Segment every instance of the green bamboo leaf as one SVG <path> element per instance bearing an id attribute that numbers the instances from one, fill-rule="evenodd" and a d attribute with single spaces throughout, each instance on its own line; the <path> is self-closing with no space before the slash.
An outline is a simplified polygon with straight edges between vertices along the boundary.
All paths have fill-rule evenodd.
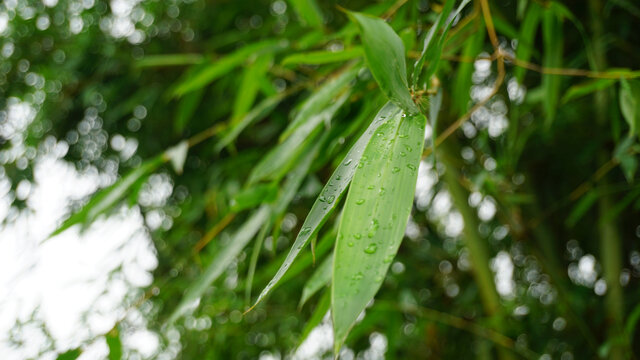
<path id="1" fill-rule="evenodd" d="M 446 38 L 446 36 L 454 21 L 470 0 L 463 0 L 454 13 L 450 16 L 455 1 L 446 1 L 442 11 L 438 17 L 435 25 L 430 28 L 425 38 L 423 49 L 421 55 L 415 64 L 412 76 L 412 85 L 414 89 L 418 88 L 418 83 L 423 66 L 425 61 L 429 61 L 426 73 L 427 80 L 434 74 L 438 67 L 442 51 Z M 444 26 L 444 29 L 440 35 L 435 34 Z"/>
<path id="2" fill-rule="evenodd" d="M 330 291 L 325 291 L 321 297 L 313 313 L 310 318 L 305 325 L 305 326 L 298 341 L 299 345 L 303 343 L 314 328 L 320 324 L 326 315 L 330 308 L 331 300 Z"/>
<path id="3" fill-rule="evenodd" d="M 542 22 L 543 46 L 544 52 L 542 66 L 549 68 L 558 68 L 562 67 L 563 50 L 563 44 L 564 40 L 561 20 L 556 13 L 546 8 L 543 15 Z M 546 116 L 544 125 L 548 128 L 554 120 L 557 108 L 560 93 L 561 81 L 561 77 L 556 75 L 542 74 L 542 84 L 545 94 L 543 101 Z"/>
<path id="4" fill-rule="evenodd" d="M 233 197 L 231 201 L 230 211 L 234 212 L 238 212 L 255 207 L 260 204 L 273 202 L 277 198 L 278 190 L 278 184 L 274 182 L 270 183 L 264 184 L 258 184 L 242 190 Z"/>
<path id="5" fill-rule="evenodd" d="M 174 123 L 174 129 L 177 134 L 182 134 L 187 125 L 193 116 L 195 112 L 200 104 L 202 99 L 205 92 L 205 88 L 201 88 L 185 95 L 180 99 L 176 112 L 176 117 Z"/>
<path id="6" fill-rule="evenodd" d="M 287 95 L 280 93 L 267 98 L 263 100 L 237 122 L 227 131 L 220 141 L 215 145 L 215 152 L 219 152 L 225 147 L 235 140 L 243 130 L 254 122 L 261 120 L 274 110 L 277 106 Z"/>
<path id="7" fill-rule="evenodd" d="M 360 47 L 355 47 L 339 51 L 315 51 L 293 54 L 284 58 L 281 63 L 283 65 L 297 65 L 301 64 L 312 65 L 319 65 L 337 62 L 342 62 L 363 56 L 363 49 Z"/>
<path id="8" fill-rule="evenodd" d="M 619 94 L 619 101 L 621 112 L 630 128 L 630 133 L 640 135 L 640 81 L 636 80 L 626 80 L 622 79 Z"/>
<path id="9" fill-rule="evenodd" d="M 355 79 L 360 70 L 360 66 L 353 66 L 348 69 L 335 78 L 326 82 L 302 103 L 293 120 L 280 136 L 280 141 L 284 141 L 302 125 L 307 122 L 312 121 L 320 113 L 324 111 L 329 107 L 336 96 L 343 92 L 349 83 Z"/>
<path id="10" fill-rule="evenodd" d="M 122 200 L 133 186 L 158 168 L 161 164 L 167 160 L 164 156 L 158 156 L 147 161 L 108 187 L 100 190 L 92 196 L 88 203 L 83 206 L 80 210 L 74 213 L 66 220 L 51 234 L 49 238 L 61 233 L 72 226 L 79 224 L 89 224 L 100 215 L 109 211 Z"/>
<path id="11" fill-rule="evenodd" d="M 331 279 L 332 264 L 333 256 L 329 255 L 321 264 L 316 270 L 305 284 L 302 293 L 299 305 L 300 308 L 306 303 L 306 301 L 318 291 L 328 284 Z"/>
<path id="12" fill-rule="evenodd" d="M 232 70 L 243 63 L 252 56 L 259 56 L 267 52 L 272 52 L 286 47 L 288 42 L 280 40 L 267 40 L 256 43 L 247 45 L 205 66 L 198 67 L 196 71 L 191 72 L 178 83 L 172 93 L 173 97 L 178 97 L 201 88 L 209 84 L 218 78 L 229 73 Z"/>
<path id="13" fill-rule="evenodd" d="M 187 140 L 183 140 L 183 141 L 173 147 L 170 148 L 165 151 L 164 155 L 170 162 L 174 170 L 178 175 L 182 174 L 184 168 L 184 164 L 187 156 L 189 147 L 189 143 Z"/>
<path id="14" fill-rule="evenodd" d="M 408 89 L 405 50 L 401 39 L 385 21 L 379 18 L 356 12 L 347 12 L 350 18 L 358 24 L 362 41 L 364 46 L 365 57 L 369 68 L 373 76 L 388 99 L 409 113 L 414 114 L 420 112 L 414 102 Z"/>
<path id="15" fill-rule="evenodd" d="M 59 360 L 74 360 L 78 358 L 81 354 L 83 352 L 78 348 L 74 349 L 72 349 L 58 355 L 56 359 Z"/>
<path id="16" fill-rule="evenodd" d="M 349 96 L 349 91 L 341 96 L 331 105 L 319 113 L 311 117 L 297 128 L 292 134 L 281 143 L 274 148 L 253 168 L 248 181 L 251 184 L 263 180 L 276 180 L 282 177 L 293 164 L 293 163 L 300 155 L 305 145 L 309 143 L 315 135 L 321 131 L 322 127 L 329 123 L 338 109 L 342 106 Z"/>
<path id="17" fill-rule="evenodd" d="M 118 360 L 122 359 L 122 345 L 119 332 L 116 326 L 115 328 L 110 331 L 105 337 L 105 338 L 109 351 L 108 360 Z"/>
<path id="18" fill-rule="evenodd" d="M 594 79 L 571 86 L 565 93 L 562 98 L 560 102 L 564 104 L 570 101 L 592 93 L 601 90 L 603 90 L 614 84 L 616 81 L 612 79 Z"/>
<path id="19" fill-rule="evenodd" d="M 462 62 L 458 66 L 453 88 L 452 105 L 459 115 L 466 113 L 468 109 L 470 101 L 470 91 L 472 83 L 472 74 L 474 70 L 474 64 L 469 62 Z M 474 25 L 476 31 L 465 41 L 465 43 L 462 55 L 467 58 L 475 58 L 480 54 L 483 49 L 486 31 L 480 26 L 482 24 L 480 20 L 477 20 Z"/>
<path id="20" fill-rule="evenodd" d="M 582 197 L 578 203 L 574 207 L 569 215 L 566 220 L 567 227 L 574 227 L 578 222 L 595 203 L 599 196 L 597 191 L 592 190 Z"/>
<path id="21" fill-rule="evenodd" d="M 159 55 L 148 55 L 135 62 L 136 67 L 146 67 L 169 66 L 174 66 L 191 65 L 201 63 L 206 59 L 200 54 L 163 54 Z"/>
<path id="22" fill-rule="evenodd" d="M 426 119 L 423 115 L 409 115 L 397 108 L 390 119 L 380 127 L 366 148 L 353 178 L 344 208 L 334 252 L 332 287 L 332 313 L 335 338 L 334 351 L 338 353 L 356 319 L 376 293 L 380 287 L 390 264 L 398 249 L 411 211 L 417 177 L 417 172 L 424 143 L 424 130 Z"/>
<path id="23" fill-rule="evenodd" d="M 529 6 L 521 25 L 519 34 L 517 38 L 518 40 L 518 45 L 516 49 L 516 58 L 527 63 L 530 59 L 535 49 L 535 37 L 540 21 L 542 13 L 541 7 L 533 1 Z M 514 73 L 518 83 L 522 83 L 526 70 L 524 67 L 515 67 Z"/>
<path id="24" fill-rule="evenodd" d="M 387 103 L 379 112 L 367 129 L 349 151 L 342 162 L 331 176 L 327 183 L 314 203 L 301 228 L 292 247 L 287 256 L 275 275 L 261 293 L 253 306 L 254 307 L 267 296 L 270 292 L 279 282 L 287 272 L 301 251 L 309 242 L 312 237 L 316 236 L 321 227 L 335 208 L 351 180 L 365 148 L 374 134 L 383 123 L 392 116 L 397 113 L 397 107 L 391 103 Z"/>
<path id="25" fill-rule="evenodd" d="M 273 62 L 273 54 L 268 53 L 256 58 L 253 63 L 246 68 L 243 74 L 234 102 L 232 111 L 231 122 L 233 124 L 241 120 L 244 115 L 251 109 L 259 90 L 260 86 L 260 79 L 264 77 L 271 66 Z"/>
<path id="26" fill-rule="evenodd" d="M 289 2 L 292 6 L 297 14 L 304 24 L 313 27 L 322 27 L 324 22 L 322 13 L 318 5 L 315 0 L 289 0 Z"/>
<path id="27" fill-rule="evenodd" d="M 438 120 L 438 115 L 440 111 L 442 103 L 443 93 L 442 88 L 439 88 L 436 94 L 431 97 L 429 108 L 429 117 L 431 121 L 431 126 L 432 132 L 431 137 L 432 155 L 435 164 L 436 156 L 435 157 L 436 152 L 437 126 Z"/>
<path id="28" fill-rule="evenodd" d="M 228 244 L 219 252 L 208 266 L 203 274 L 192 284 L 188 287 L 184 296 L 176 308 L 167 321 L 169 324 L 173 323 L 180 317 L 193 309 L 199 305 L 199 301 L 202 295 L 206 290 L 224 271 L 235 258 L 239 255 L 242 250 L 256 234 L 266 221 L 268 221 L 271 213 L 270 205 L 263 205 L 251 215 L 247 221 L 232 235 Z"/>

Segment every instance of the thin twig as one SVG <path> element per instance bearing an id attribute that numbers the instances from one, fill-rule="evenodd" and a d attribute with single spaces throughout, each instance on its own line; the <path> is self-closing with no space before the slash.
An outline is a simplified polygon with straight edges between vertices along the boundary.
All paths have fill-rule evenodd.
<path id="1" fill-rule="evenodd" d="M 229 213 L 208 231 L 198 242 L 194 247 L 194 253 L 198 253 L 216 236 L 223 230 L 224 230 L 229 223 L 235 218 L 236 214 L 234 213 Z"/>

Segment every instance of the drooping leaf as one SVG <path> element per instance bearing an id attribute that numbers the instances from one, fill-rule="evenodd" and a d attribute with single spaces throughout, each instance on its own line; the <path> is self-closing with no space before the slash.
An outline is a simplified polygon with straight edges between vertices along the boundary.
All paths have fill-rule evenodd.
<path id="1" fill-rule="evenodd" d="M 629 131 L 630 136 L 624 137 L 617 145 L 614 151 L 614 157 L 619 163 L 624 175 L 629 183 L 633 182 L 638 167 L 637 148 L 636 138 L 633 136 L 633 132 Z"/>
<path id="2" fill-rule="evenodd" d="M 158 156 L 147 161 L 108 187 L 100 190 L 92 196 L 90 200 L 78 211 L 74 213 L 57 228 L 50 236 L 54 236 L 77 224 L 86 224 L 90 223 L 100 215 L 109 211 L 123 199 L 134 185 L 143 179 L 159 167 L 165 160 L 164 156 Z"/>
<path id="3" fill-rule="evenodd" d="M 547 68 L 558 68 L 562 67 L 564 39 L 561 20 L 557 14 L 549 9 L 545 9 L 542 20 L 543 48 L 543 58 L 542 65 Z M 561 83 L 561 77 L 556 75 L 548 74 L 542 74 L 542 84 L 545 94 L 543 100 L 546 118 L 545 119 L 545 126 L 548 128 L 554 120 L 559 99 Z"/>
<path id="4" fill-rule="evenodd" d="M 570 101 L 592 93 L 601 90 L 605 89 L 614 84 L 616 81 L 612 79 L 595 79 L 571 86 L 565 93 L 562 98 L 561 103 L 566 103 Z"/>
<path id="5" fill-rule="evenodd" d="M 322 13 L 316 1 L 314 0 L 289 0 L 289 2 L 292 6 L 297 14 L 305 25 L 312 27 L 322 27 L 324 22 Z"/>
<path id="6" fill-rule="evenodd" d="M 333 79 L 327 81 L 318 89 L 313 92 L 302 104 L 293 120 L 282 133 L 280 137 L 280 141 L 284 141 L 302 125 L 316 118 L 317 114 L 327 110 L 336 96 L 345 91 L 348 84 L 355 79 L 360 69 L 358 65 L 349 68 Z"/>
<path id="7" fill-rule="evenodd" d="M 332 264 L 333 256 L 329 255 L 317 268 L 308 281 L 304 285 L 301 297 L 299 306 L 301 307 L 305 304 L 307 300 L 323 287 L 328 284 L 331 279 Z"/>
<path id="8" fill-rule="evenodd" d="M 351 19 L 358 24 L 362 41 L 364 46 L 365 57 L 370 71 L 383 92 L 389 100 L 409 113 L 414 114 L 420 112 L 414 102 L 408 89 L 407 72 L 404 46 L 401 39 L 389 25 L 382 19 L 356 12 L 347 12 Z"/>
<path id="9" fill-rule="evenodd" d="M 620 88 L 619 101 L 621 112 L 630 128 L 630 133 L 635 134 L 640 136 L 640 81 L 636 80 L 626 80 L 622 79 Z"/>
<path id="10" fill-rule="evenodd" d="M 270 151 L 265 156 L 253 169 L 249 177 L 249 184 L 264 180 L 276 180 L 285 174 L 293 164 L 305 146 L 314 136 L 313 134 L 319 133 L 323 126 L 326 126 L 340 107 L 344 104 L 348 97 L 348 92 L 343 95 L 327 108 L 311 117 L 303 123 L 287 138 Z"/>
<path id="11" fill-rule="evenodd" d="M 315 51 L 293 54 L 286 57 L 282 60 L 282 65 L 296 65 L 300 64 L 313 65 L 319 65 L 337 62 L 342 62 L 363 56 L 363 49 L 360 47 L 355 47 L 339 51 Z"/>
<path id="12" fill-rule="evenodd" d="M 180 317 L 198 306 L 200 298 L 206 290 L 224 271 L 228 266 L 237 256 L 269 218 L 271 211 L 270 206 L 264 204 L 250 216 L 246 221 L 231 237 L 229 242 L 214 258 L 200 277 L 188 287 L 181 301 L 168 319 L 168 323 L 173 323 Z"/>
<path id="13" fill-rule="evenodd" d="M 189 92 L 197 90 L 209 84 L 221 76 L 225 75 L 244 62 L 251 56 L 258 56 L 266 52 L 275 51 L 286 47 L 287 43 L 280 40 L 267 40 L 244 46 L 236 51 L 206 65 L 207 66 L 200 66 L 195 72 L 191 73 L 180 81 L 175 88 L 172 95 L 175 97 L 179 97 Z"/>
<path id="14" fill-rule="evenodd" d="M 383 123 L 397 112 L 397 106 L 391 103 L 387 103 L 379 112 L 367 129 L 349 151 L 344 159 L 328 180 L 327 183 L 314 203 L 301 228 L 286 258 L 273 278 L 262 291 L 255 303 L 254 306 L 264 299 L 283 277 L 287 272 L 301 251 L 308 243 L 311 238 L 316 236 L 321 227 L 338 204 L 341 197 L 348 186 L 351 180 L 365 148 L 374 134 Z"/>
<path id="15" fill-rule="evenodd" d="M 359 315 L 374 296 L 380 287 L 390 264 L 399 248 L 412 207 L 418 168 L 424 143 L 424 131 L 426 119 L 423 115 L 408 115 L 398 108 L 388 120 L 378 130 L 366 148 L 353 178 L 346 200 L 334 252 L 332 287 L 332 313 L 335 338 L 334 350 L 337 354 L 349 331 Z"/>
<path id="16" fill-rule="evenodd" d="M 174 170 L 178 175 L 182 174 L 188 151 L 189 147 L 189 144 L 187 140 L 185 140 L 170 148 L 165 151 L 164 156 L 168 159 L 172 166 Z"/>

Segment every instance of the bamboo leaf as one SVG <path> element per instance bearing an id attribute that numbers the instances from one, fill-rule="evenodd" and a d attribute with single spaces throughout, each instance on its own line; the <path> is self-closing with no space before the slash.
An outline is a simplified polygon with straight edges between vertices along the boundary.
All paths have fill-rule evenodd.
<path id="1" fill-rule="evenodd" d="M 72 349 L 58 355 L 56 359 L 59 360 L 74 360 L 78 358 L 82 353 L 82 351 L 78 348 L 74 349 Z"/>
<path id="2" fill-rule="evenodd" d="M 231 206 L 230 210 L 233 212 L 239 212 L 248 209 L 253 208 L 262 203 L 268 203 L 272 202 L 277 198 L 278 190 L 278 184 L 274 182 L 270 183 L 264 184 L 258 184 L 242 190 L 233 197 L 231 201 Z"/>
<path id="3" fill-rule="evenodd" d="M 292 134 L 268 153 L 253 169 L 249 177 L 249 184 L 264 180 L 275 180 L 282 177 L 292 165 L 292 162 L 300 155 L 302 150 L 314 135 L 319 132 L 324 124 L 328 124 L 338 110 L 348 98 L 348 92 L 343 95 L 327 108 L 311 117 L 305 122 L 300 125 Z"/>
<path id="4" fill-rule="evenodd" d="M 234 101 L 231 119 L 232 124 L 238 122 L 251 108 L 259 91 L 261 78 L 263 78 L 273 63 L 273 54 L 268 53 L 261 56 L 257 57 L 253 63 L 246 68 L 244 72 Z"/>
<path id="5" fill-rule="evenodd" d="M 544 50 L 542 63 L 544 67 L 551 68 L 558 68 L 562 67 L 563 48 L 563 39 L 562 22 L 555 12 L 548 9 L 544 11 L 542 20 L 543 46 Z M 552 123 L 556 113 L 560 93 L 561 81 L 561 77 L 555 75 L 543 74 L 542 79 L 542 84 L 545 94 L 543 102 L 546 115 L 545 126 L 548 128 Z"/>
<path id="6" fill-rule="evenodd" d="M 364 48 L 365 56 L 370 71 L 383 92 L 389 100 L 411 114 L 418 113 L 419 110 L 413 101 L 408 88 L 404 45 L 401 39 L 389 25 L 382 19 L 356 12 L 347 12 L 350 18 L 358 24 Z"/>
<path id="7" fill-rule="evenodd" d="M 614 84 L 616 81 L 612 79 L 595 79 L 571 86 L 565 93 L 562 98 L 561 103 L 565 104 L 570 101 L 592 93 L 601 90 L 605 89 Z"/>
<path id="8" fill-rule="evenodd" d="M 287 256 L 275 275 L 265 288 L 264 288 L 253 306 L 255 306 L 267 296 L 270 292 L 279 282 L 287 272 L 301 251 L 309 242 L 312 237 L 316 236 L 321 227 L 335 208 L 351 180 L 365 148 L 374 134 L 383 123 L 397 112 L 397 107 L 391 103 L 387 103 L 379 112 L 367 129 L 349 151 L 341 163 L 328 180 L 327 183 L 314 203 L 301 228 Z"/>
<path id="9" fill-rule="evenodd" d="M 178 66 L 198 64 L 204 61 L 204 57 L 199 54 L 162 54 L 160 55 L 148 55 L 137 61 L 136 61 L 135 65 L 142 68 L 145 67 L 170 66 Z"/>
<path id="10" fill-rule="evenodd" d="M 360 66 L 353 66 L 335 78 L 326 82 L 302 103 L 294 119 L 280 136 L 280 140 L 284 141 L 302 125 L 305 123 L 313 120 L 317 114 L 327 110 L 336 96 L 343 92 L 348 84 L 355 79 L 360 70 Z"/>
<path id="11" fill-rule="evenodd" d="M 640 81 L 634 80 L 626 80 L 622 79 L 619 96 L 619 101 L 621 112 L 630 128 L 630 133 L 640 135 Z"/>
<path id="12" fill-rule="evenodd" d="M 315 0 L 289 0 L 289 2 L 292 6 L 297 14 L 305 25 L 312 27 L 322 27 L 324 22 L 322 13 L 318 5 Z"/>
<path id="13" fill-rule="evenodd" d="M 107 212 L 111 209 L 124 198 L 130 189 L 156 169 L 166 160 L 163 156 L 158 156 L 147 161 L 110 186 L 100 190 L 92 196 L 88 203 L 83 206 L 80 210 L 74 213 L 57 228 L 49 237 L 52 237 L 77 224 L 87 224 L 95 220 L 98 216 Z"/>
<path id="14" fill-rule="evenodd" d="M 389 119 L 378 130 L 366 148 L 353 178 L 344 208 L 334 252 L 332 287 L 332 313 L 335 338 L 333 352 L 338 353 L 356 319 L 376 293 L 380 287 L 390 264 L 398 249 L 411 211 L 417 177 L 417 172 L 424 143 L 424 130 L 426 119 L 423 115 L 408 115 L 398 108 Z"/>
<path id="15" fill-rule="evenodd" d="M 339 51 L 315 51 L 292 54 L 283 59 L 281 63 L 283 65 L 297 65 L 301 64 L 312 65 L 319 65 L 337 62 L 342 62 L 363 56 L 363 51 L 362 47 L 355 47 Z"/>
<path id="16" fill-rule="evenodd" d="M 244 46 L 234 52 L 204 66 L 200 66 L 196 71 L 191 72 L 177 84 L 172 93 L 173 97 L 178 97 L 201 88 L 209 84 L 218 78 L 229 73 L 232 70 L 243 63 L 252 56 L 258 56 L 263 53 L 275 51 L 283 48 L 287 46 L 286 42 L 279 40 L 268 40 Z"/>
<path id="17" fill-rule="evenodd" d="M 323 287 L 328 284 L 331 279 L 332 264 L 333 260 L 333 255 L 328 256 L 316 270 L 305 284 L 302 293 L 299 305 L 300 308 L 305 304 L 307 300 Z"/>
<path id="18" fill-rule="evenodd" d="M 108 360 L 118 360 L 122 359 L 122 345 L 119 332 L 116 326 L 115 328 L 110 331 L 105 337 L 105 338 L 109 351 Z"/>
<path id="19" fill-rule="evenodd" d="M 540 6 L 533 1 L 529 6 L 523 21 L 522 22 L 518 38 L 518 45 L 516 49 L 516 58 L 524 62 L 529 62 L 535 48 L 535 36 L 538 28 L 542 13 L 542 10 Z M 513 70 L 518 83 L 522 83 L 526 70 L 524 67 L 518 67 Z"/>
<path id="20" fill-rule="evenodd" d="M 173 323 L 180 317 L 198 306 L 200 298 L 205 291 L 224 271 L 228 266 L 237 256 L 269 218 L 271 212 L 269 205 L 263 205 L 251 215 L 247 221 L 232 235 L 228 244 L 219 252 L 208 266 L 203 274 L 192 284 L 188 287 L 184 296 L 176 308 L 167 321 L 169 324 Z"/>
<path id="21" fill-rule="evenodd" d="M 468 110 L 470 99 L 470 91 L 472 83 L 472 74 L 474 70 L 474 63 L 460 63 L 458 66 L 454 82 L 452 100 L 453 106 L 460 116 Z M 476 31 L 466 40 L 462 55 L 467 58 L 475 58 L 482 52 L 484 43 L 486 31 L 483 31 L 480 25 L 482 23 L 478 20 L 474 25 Z"/>
<path id="22" fill-rule="evenodd" d="M 186 126 L 190 121 L 201 102 L 203 96 L 205 92 L 203 88 L 194 91 L 189 93 L 182 97 L 178 103 L 178 107 L 176 111 L 176 118 L 174 124 L 174 128 L 177 134 L 182 134 Z"/>

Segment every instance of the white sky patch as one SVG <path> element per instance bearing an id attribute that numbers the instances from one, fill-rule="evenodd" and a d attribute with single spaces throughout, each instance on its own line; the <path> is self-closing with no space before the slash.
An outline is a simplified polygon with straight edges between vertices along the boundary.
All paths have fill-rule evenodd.
<path id="1" fill-rule="evenodd" d="M 496 289 L 500 296 L 507 299 L 513 299 L 515 296 L 515 284 L 513 277 L 514 265 L 510 255 L 505 251 L 500 251 L 491 261 L 491 267 L 495 274 L 494 281 L 495 279 Z"/>

